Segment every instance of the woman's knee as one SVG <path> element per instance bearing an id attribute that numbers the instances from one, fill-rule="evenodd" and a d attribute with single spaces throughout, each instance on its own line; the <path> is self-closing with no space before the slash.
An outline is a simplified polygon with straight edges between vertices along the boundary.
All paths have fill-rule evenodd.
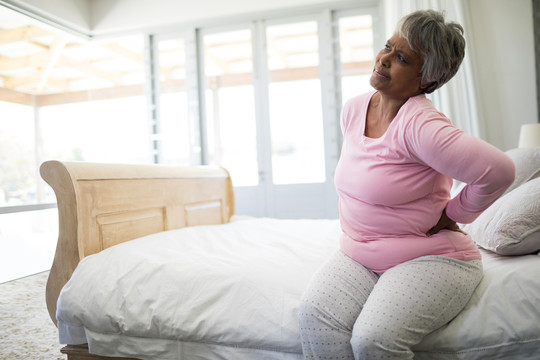
<path id="1" fill-rule="evenodd" d="M 327 302 L 319 297 L 310 296 L 306 293 L 302 298 L 299 304 L 298 314 L 300 329 L 301 333 L 306 334 L 312 332 L 339 330 L 351 331 L 354 320 L 347 320 L 343 319 L 339 311 L 335 308 L 331 302 Z M 346 323 L 351 323 L 348 327 Z"/>
<path id="2" fill-rule="evenodd" d="M 316 319 L 316 314 L 320 313 L 319 307 L 314 302 L 312 298 L 308 294 L 304 294 L 300 301 L 298 309 L 298 316 L 300 324 L 301 330 L 302 331 L 304 327 L 308 326 L 308 324 L 313 323 Z"/>
<path id="3" fill-rule="evenodd" d="M 355 359 L 360 359 L 364 360 L 373 359 L 412 359 L 414 355 L 410 348 L 395 338 L 391 332 L 378 331 L 375 329 L 366 328 L 355 325 L 351 339 L 351 345 Z"/>

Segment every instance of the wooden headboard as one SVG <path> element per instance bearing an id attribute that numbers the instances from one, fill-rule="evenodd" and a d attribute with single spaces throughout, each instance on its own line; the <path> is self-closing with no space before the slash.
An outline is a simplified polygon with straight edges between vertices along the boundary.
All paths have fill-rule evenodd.
<path id="1" fill-rule="evenodd" d="M 48 310 L 52 320 L 56 325 L 56 304 L 61 289 L 69 279 L 81 259 L 111 246 L 143 236 L 162 231 L 197 225 L 227 223 L 234 212 L 234 196 L 230 176 L 225 169 L 214 167 L 187 167 L 156 165 L 101 164 L 95 163 L 47 161 L 40 168 L 41 176 L 53 189 L 57 198 L 59 218 L 59 236 L 55 255 L 46 288 L 46 299 Z"/>

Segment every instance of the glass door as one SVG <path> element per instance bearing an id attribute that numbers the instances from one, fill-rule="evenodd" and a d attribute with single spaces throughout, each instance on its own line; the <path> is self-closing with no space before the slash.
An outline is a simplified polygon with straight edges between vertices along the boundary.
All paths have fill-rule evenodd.
<path id="1" fill-rule="evenodd" d="M 369 14 L 342 16 L 338 21 L 340 45 L 341 73 L 342 101 L 345 102 L 353 97 L 372 90 L 369 81 L 372 72 L 374 59 L 374 43 L 373 16 Z"/>
<path id="2" fill-rule="evenodd" d="M 190 164 L 190 142 L 189 113 L 186 79 L 186 46 L 184 38 L 177 36 L 174 37 L 160 40 L 157 45 L 159 55 L 158 60 L 159 69 L 160 99 L 159 105 L 160 113 L 160 123 L 159 134 L 153 134 L 161 143 L 160 163 L 186 165 Z"/>
<path id="3" fill-rule="evenodd" d="M 253 78 L 252 31 L 250 27 L 246 28 L 203 34 L 201 38 L 204 59 L 205 115 L 205 131 L 207 143 L 208 163 L 225 167 L 230 173 L 235 191 L 236 213 L 245 214 L 260 216 L 265 214 L 264 207 L 265 196 L 258 157 L 259 153 L 257 134 L 257 127 Z"/>
<path id="4" fill-rule="evenodd" d="M 309 21 L 298 23 L 270 26 L 266 29 L 269 76 L 269 102 L 272 157 L 272 180 L 275 185 L 325 183 L 325 175 L 323 127 L 321 95 L 321 87 L 318 68 L 319 62 L 317 21 Z"/>
<path id="5" fill-rule="evenodd" d="M 372 66 L 372 44 L 371 15 L 334 18 L 330 13 L 317 17 L 304 18 L 297 21 L 267 22 L 259 21 L 246 28 L 201 34 L 200 40 L 204 51 L 205 114 L 203 126 L 206 134 L 209 163 L 223 166 L 230 171 L 234 187 L 238 214 L 287 218 L 335 218 L 339 215 L 333 180 L 333 175 L 339 156 L 340 139 L 339 114 L 341 102 L 334 99 L 349 97 L 364 91 L 361 84 Z"/>
<path id="6" fill-rule="evenodd" d="M 269 193 L 273 194 L 273 203 L 272 216 L 288 218 L 302 217 L 317 218 L 327 217 L 329 207 L 325 200 L 326 187 L 332 187 L 332 179 L 327 179 L 323 117 L 323 108 L 321 95 L 319 35 L 318 23 L 315 19 L 266 26 L 266 47 L 268 74 L 268 92 L 271 164 L 272 168 L 272 187 Z M 329 206 L 337 208 L 337 203 Z"/>

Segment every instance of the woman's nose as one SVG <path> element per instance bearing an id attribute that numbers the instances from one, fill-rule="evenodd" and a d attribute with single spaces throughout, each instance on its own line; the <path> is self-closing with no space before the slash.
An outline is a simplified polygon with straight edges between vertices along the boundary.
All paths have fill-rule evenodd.
<path id="1" fill-rule="evenodd" d="M 379 61 L 383 66 L 388 67 L 390 64 L 390 54 L 386 53 L 383 53 L 381 54 L 380 55 Z"/>

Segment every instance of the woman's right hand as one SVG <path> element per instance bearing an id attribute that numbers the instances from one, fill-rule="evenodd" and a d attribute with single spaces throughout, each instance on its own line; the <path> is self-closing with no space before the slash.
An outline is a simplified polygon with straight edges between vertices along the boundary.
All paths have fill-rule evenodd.
<path id="1" fill-rule="evenodd" d="M 439 220 L 437 224 L 429 230 L 426 234 L 427 236 L 431 236 L 435 234 L 436 234 L 442 230 L 446 230 L 455 231 L 461 232 L 461 230 L 455 221 L 449 218 L 446 213 L 445 209 L 444 209 Z"/>

